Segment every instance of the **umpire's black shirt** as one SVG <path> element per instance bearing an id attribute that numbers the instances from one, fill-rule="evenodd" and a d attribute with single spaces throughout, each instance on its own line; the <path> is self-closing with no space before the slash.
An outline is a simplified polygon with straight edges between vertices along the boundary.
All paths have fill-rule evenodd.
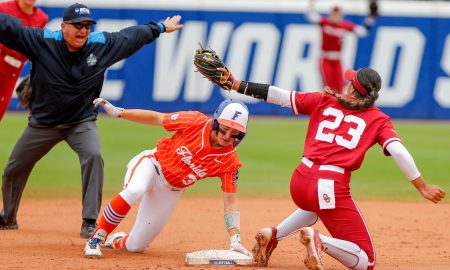
<path id="1" fill-rule="evenodd" d="M 47 29 L 24 27 L 19 20 L 9 15 L 0 13 L 0 42 L 10 48 L 18 51 L 28 57 L 32 64 L 31 76 L 33 89 L 30 101 L 31 116 L 41 124 L 49 126 L 77 123 L 86 119 L 94 119 L 98 112 L 92 103 L 95 98 L 99 97 L 103 84 L 105 70 L 115 63 L 130 56 L 144 45 L 155 40 L 160 34 L 160 27 L 154 23 L 126 28 L 118 32 L 111 33 L 105 32 L 91 32 L 85 45 L 78 52 L 70 53 L 67 49 L 61 30 L 54 32 Z"/>

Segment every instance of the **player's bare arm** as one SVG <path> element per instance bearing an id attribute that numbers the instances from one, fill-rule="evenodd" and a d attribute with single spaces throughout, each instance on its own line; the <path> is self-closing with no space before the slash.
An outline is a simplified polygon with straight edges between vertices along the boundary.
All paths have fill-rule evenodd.
<path id="1" fill-rule="evenodd" d="M 230 250 L 236 251 L 251 257 L 251 253 L 242 245 L 240 238 L 240 213 L 238 203 L 237 194 L 233 193 L 223 192 L 224 210 L 224 217 L 225 227 L 228 232 L 230 236 Z"/>
<path id="2" fill-rule="evenodd" d="M 239 215 L 240 212 L 239 207 L 237 195 L 236 193 L 231 193 L 225 192 L 223 193 L 224 211 L 224 215 L 226 216 L 227 214 L 234 215 L 234 216 L 232 221 L 233 225 L 229 226 L 229 229 L 227 224 L 226 225 L 226 226 L 230 235 L 231 236 L 235 234 L 239 233 L 240 222 L 238 221 L 240 220 Z M 225 223 L 228 223 L 226 219 Z"/>
<path id="3" fill-rule="evenodd" d="M 109 115 L 113 117 L 119 117 L 130 121 L 139 123 L 144 124 L 156 126 L 163 126 L 163 122 L 164 114 L 162 113 L 150 110 L 132 109 L 124 109 L 113 105 L 108 101 L 102 98 L 96 98 L 93 103 L 95 107 L 101 106 L 107 113 Z"/>

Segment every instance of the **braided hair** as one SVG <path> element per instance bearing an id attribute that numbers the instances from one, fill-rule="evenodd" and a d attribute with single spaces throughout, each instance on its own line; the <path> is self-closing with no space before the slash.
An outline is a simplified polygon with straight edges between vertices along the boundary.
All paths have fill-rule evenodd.
<path id="1" fill-rule="evenodd" d="M 334 96 L 342 105 L 351 110 L 363 110 L 368 108 L 373 105 L 379 96 L 378 92 L 381 88 L 381 78 L 378 73 L 374 70 L 369 68 L 364 68 L 357 71 L 353 77 L 347 77 L 348 72 L 346 72 L 346 79 L 350 80 L 355 90 L 353 96 L 357 99 L 349 99 L 342 95 L 336 93 L 328 87 L 324 87 L 323 91 L 327 94 Z M 358 89 L 357 84 L 364 89 Z"/>

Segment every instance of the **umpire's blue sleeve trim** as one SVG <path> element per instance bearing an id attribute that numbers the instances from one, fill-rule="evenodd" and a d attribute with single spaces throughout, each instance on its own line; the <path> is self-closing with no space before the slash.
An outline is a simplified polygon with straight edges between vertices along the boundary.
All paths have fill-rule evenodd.
<path id="1" fill-rule="evenodd" d="M 91 32 L 89 36 L 87 42 L 87 44 L 94 43 L 100 43 L 105 44 L 106 42 L 106 38 L 104 34 L 105 33 L 99 32 Z"/>
<path id="2" fill-rule="evenodd" d="M 46 39 L 63 40 L 62 31 L 53 31 L 49 29 L 45 28 L 47 29 L 44 29 L 44 38 Z"/>
<path id="3" fill-rule="evenodd" d="M 162 23 L 158 23 L 156 24 L 160 27 L 161 33 L 164 33 L 166 29 L 164 24 Z"/>

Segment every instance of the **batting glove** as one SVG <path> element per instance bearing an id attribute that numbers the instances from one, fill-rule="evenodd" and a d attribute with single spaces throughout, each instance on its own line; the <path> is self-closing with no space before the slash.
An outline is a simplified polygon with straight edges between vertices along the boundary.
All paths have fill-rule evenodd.
<path id="1" fill-rule="evenodd" d="M 238 252 L 250 257 L 252 257 L 252 255 L 242 244 L 240 240 L 240 235 L 238 234 L 236 234 L 230 237 L 230 250 Z"/>
<path id="2" fill-rule="evenodd" d="M 102 98 L 98 98 L 94 100 L 93 103 L 95 107 L 102 106 L 105 111 L 106 111 L 108 115 L 115 117 L 120 117 L 121 112 L 125 109 L 118 107 L 116 107 L 109 102 L 108 100 Z"/>

